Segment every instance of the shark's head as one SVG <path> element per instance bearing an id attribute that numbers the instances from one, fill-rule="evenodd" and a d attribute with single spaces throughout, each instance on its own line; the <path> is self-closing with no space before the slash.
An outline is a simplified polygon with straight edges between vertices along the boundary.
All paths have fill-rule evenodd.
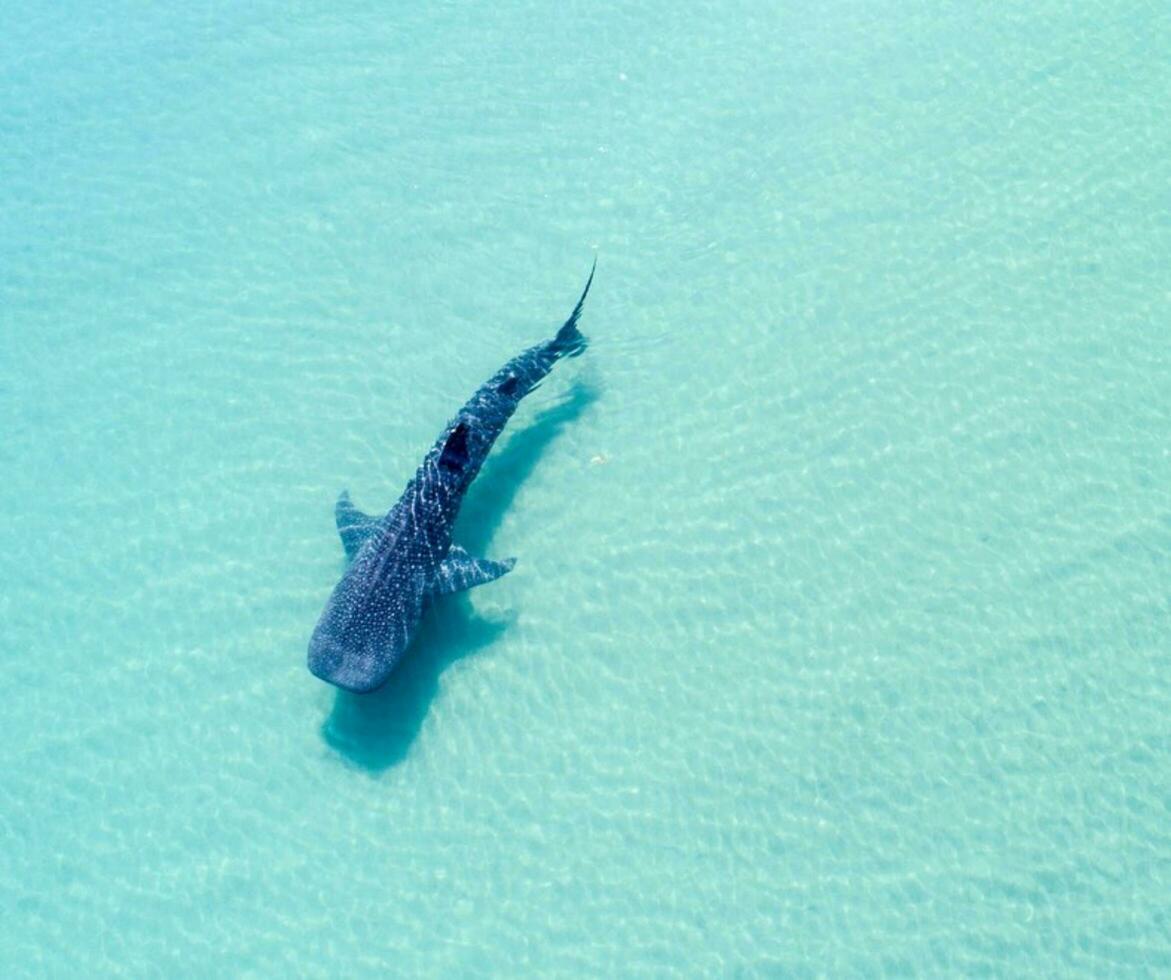
<path id="1" fill-rule="evenodd" d="M 423 616 L 425 585 L 429 582 L 412 550 L 414 540 L 404 535 L 384 535 L 360 550 L 333 590 L 309 641 L 309 670 L 328 683 L 362 695 L 383 685 L 405 652 Z"/>
<path id="2" fill-rule="evenodd" d="M 390 668 L 385 668 L 382 660 L 369 651 L 345 645 L 318 630 L 311 639 L 308 654 L 308 665 L 311 672 L 320 679 L 354 693 L 367 693 L 380 687 L 389 675 L 394 660 L 390 660 Z"/>
<path id="3" fill-rule="evenodd" d="M 426 581 L 414 561 L 401 559 L 388 549 L 399 539 L 385 538 L 378 548 L 363 548 L 337 584 L 313 632 L 308 648 L 308 667 L 314 675 L 341 688 L 358 693 L 373 691 L 385 683 L 408 647 L 422 616 Z"/>
<path id="4" fill-rule="evenodd" d="M 309 641 L 308 666 L 311 672 L 320 679 L 354 693 L 368 693 L 382 686 L 387 680 L 408 646 L 418 621 L 416 617 L 399 623 L 399 628 L 392 628 L 380 623 L 378 629 L 354 628 L 354 623 L 340 624 L 327 609 Z"/>

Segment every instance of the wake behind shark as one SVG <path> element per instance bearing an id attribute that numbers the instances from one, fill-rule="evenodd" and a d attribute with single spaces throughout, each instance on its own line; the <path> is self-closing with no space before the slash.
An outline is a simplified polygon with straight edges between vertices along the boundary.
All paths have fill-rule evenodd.
<path id="1" fill-rule="evenodd" d="M 309 642 L 308 665 L 313 675 L 344 689 L 362 694 L 380 688 L 404 654 L 430 600 L 492 581 L 511 571 L 516 559 L 497 561 L 474 557 L 452 542 L 452 529 L 464 496 L 499 435 L 525 395 L 534 390 L 562 357 L 578 357 L 588 344 L 577 324 L 595 272 L 593 268 L 574 310 L 554 338 L 530 348 L 508 362 L 481 386 L 450 422 L 426 456 L 395 506 L 381 518 L 361 513 L 344 490 L 335 507 L 336 524 L 350 565 L 332 593 Z"/>

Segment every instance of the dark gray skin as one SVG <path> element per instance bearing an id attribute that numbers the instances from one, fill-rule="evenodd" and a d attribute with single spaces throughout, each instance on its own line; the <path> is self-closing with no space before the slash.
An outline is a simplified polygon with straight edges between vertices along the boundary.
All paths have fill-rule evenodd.
<path id="1" fill-rule="evenodd" d="M 578 356 L 588 343 L 576 326 L 593 278 L 593 268 L 574 311 L 552 340 L 535 345 L 511 360 L 482 385 L 447 426 L 392 509 L 380 519 L 358 512 L 344 490 L 335 507 L 337 526 L 351 564 L 334 589 L 309 642 L 308 667 L 315 676 L 346 690 L 358 693 L 371 692 L 384 684 L 408 647 L 430 600 L 495 580 L 512 569 L 515 559 L 496 561 L 474 558 L 452 543 L 452 528 L 465 494 L 495 442 L 523 398 L 536 387 L 562 357 Z"/>

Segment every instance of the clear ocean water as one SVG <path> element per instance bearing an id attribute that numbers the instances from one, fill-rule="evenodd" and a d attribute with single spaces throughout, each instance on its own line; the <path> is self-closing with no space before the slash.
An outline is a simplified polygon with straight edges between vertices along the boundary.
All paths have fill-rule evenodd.
<path id="1" fill-rule="evenodd" d="M 766 3 L 235 4 L 5 4 L 0 10 L 0 966 L 2 976 L 1166 976 L 1171 970 L 1171 250 L 1171 13 L 1163 3 Z M 340 696 L 305 670 L 307 637 L 343 564 L 331 508 L 342 486 L 366 509 L 388 508 L 451 413 L 503 360 L 555 330 L 575 300 L 596 249 L 600 266 L 582 325 L 594 343 L 526 401 L 466 503 L 458 538 L 477 553 L 519 558 L 511 576 L 439 607 L 390 686 L 367 699 Z"/>

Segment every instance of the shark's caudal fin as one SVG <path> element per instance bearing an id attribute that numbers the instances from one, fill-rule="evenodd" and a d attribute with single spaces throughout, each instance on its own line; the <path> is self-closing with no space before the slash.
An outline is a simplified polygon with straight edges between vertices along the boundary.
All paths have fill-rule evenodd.
<path id="1" fill-rule="evenodd" d="M 560 356 L 576 357 L 582 353 L 586 348 L 588 341 L 578 328 L 577 323 L 580 316 L 593 279 L 597 261 L 595 257 L 586 285 L 571 315 L 560 329 L 551 344 L 551 349 Z"/>

